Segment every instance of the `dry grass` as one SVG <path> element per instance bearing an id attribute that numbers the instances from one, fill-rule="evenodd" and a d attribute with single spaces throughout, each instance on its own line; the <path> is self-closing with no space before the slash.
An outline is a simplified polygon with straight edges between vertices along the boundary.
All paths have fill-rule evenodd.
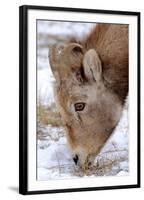
<path id="1" fill-rule="evenodd" d="M 61 126 L 63 125 L 61 117 L 58 111 L 57 111 L 55 103 L 51 103 L 51 105 L 44 105 L 40 100 L 37 106 L 37 118 L 39 123 L 44 125 L 48 125 L 50 124 L 52 126 Z"/>

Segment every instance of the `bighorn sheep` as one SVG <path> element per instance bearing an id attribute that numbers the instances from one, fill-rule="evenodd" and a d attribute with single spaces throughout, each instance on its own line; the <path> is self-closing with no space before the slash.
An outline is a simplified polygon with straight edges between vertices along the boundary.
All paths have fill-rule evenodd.
<path id="1" fill-rule="evenodd" d="M 87 38 L 80 42 L 69 42 L 62 44 L 57 44 L 51 47 L 49 54 L 50 65 L 56 80 L 55 85 L 55 94 L 58 107 L 66 128 L 66 134 L 69 146 L 70 146 L 75 164 L 79 165 L 83 168 L 88 168 L 97 154 L 98 154 L 112 133 L 120 119 L 123 107 L 128 90 L 128 25 L 108 24 L 98 24 L 92 31 Z"/>

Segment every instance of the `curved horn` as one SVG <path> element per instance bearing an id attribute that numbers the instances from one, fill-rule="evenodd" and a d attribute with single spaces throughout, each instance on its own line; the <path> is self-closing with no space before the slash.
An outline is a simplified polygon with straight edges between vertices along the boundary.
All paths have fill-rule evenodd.
<path id="1" fill-rule="evenodd" d="M 63 44 L 55 45 L 54 46 L 50 48 L 49 54 L 50 64 L 55 77 L 57 77 L 57 73 L 58 75 L 59 73 L 60 79 L 66 79 L 72 68 L 73 69 L 79 69 L 82 63 L 83 53 L 83 49 L 81 45 L 76 43 L 71 43 L 67 44 Z"/>
<path id="2" fill-rule="evenodd" d="M 59 52 L 64 48 L 64 45 L 60 44 L 62 45 L 58 45 L 56 44 L 52 46 L 49 48 L 49 62 L 53 73 L 56 79 L 58 78 L 59 63 L 59 54 L 60 56 Z"/>
<path id="3" fill-rule="evenodd" d="M 71 70 L 77 70 L 81 67 L 83 55 L 82 46 L 76 43 L 71 43 L 67 45 L 63 50 L 61 54 L 60 62 L 61 66 L 61 70 L 60 71 L 62 79 L 66 79 L 69 74 L 70 74 Z"/>
<path id="4" fill-rule="evenodd" d="M 80 65 L 82 61 L 83 54 L 83 50 L 82 46 L 76 43 L 72 43 L 68 45 L 64 48 L 64 49 L 62 53 L 61 61 L 65 63 L 68 63 L 69 64 L 71 68 L 75 68 L 80 67 Z"/>

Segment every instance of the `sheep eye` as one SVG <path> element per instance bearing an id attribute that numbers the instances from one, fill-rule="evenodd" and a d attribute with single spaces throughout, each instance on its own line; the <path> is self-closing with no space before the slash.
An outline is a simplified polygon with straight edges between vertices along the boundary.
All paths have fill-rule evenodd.
<path id="1" fill-rule="evenodd" d="M 80 103 L 76 103 L 74 104 L 75 110 L 76 111 L 82 111 L 84 109 L 85 105 L 85 103 L 81 102 Z"/>

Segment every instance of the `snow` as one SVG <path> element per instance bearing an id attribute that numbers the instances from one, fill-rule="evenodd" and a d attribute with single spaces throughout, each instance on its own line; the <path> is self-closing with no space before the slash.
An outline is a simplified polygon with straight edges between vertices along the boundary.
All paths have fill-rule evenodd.
<path id="1" fill-rule="evenodd" d="M 39 149 L 38 154 L 38 180 L 45 180 L 63 177 L 70 175 L 66 173 L 66 169 L 65 166 L 69 166 L 69 164 L 71 160 L 70 151 L 69 153 L 67 146 L 66 148 L 66 143 L 65 138 L 61 138 L 59 141 L 52 144 L 48 147 L 44 149 Z M 64 167 L 64 171 L 63 169 Z"/>
<path id="2" fill-rule="evenodd" d="M 90 29 L 92 29 L 94 25 L 94 23 L 80 23 L 64 22 L 56 22 L 50 21 L 52 22 L 44 21 L 39 20 L 37 23 L 38 27 L 38 33 L 41 34 L 46 34 L 59 35 L 63 35 L 64 37 L 71 36 L 72 36 L 72 34 L 78 38 L 80 38 L 88 33 L 89 33 Z"/>
<path id="3" fill-rule="evenodd" d="M 94 165 L 92 169 L 86 173 L 82 172 L 78 167 L 76 167 L 72 159 L 71 153 L 68 148 L 64 130 L 63 127 L 52 127 L 51 125 L 43 126 L 45 125 L 38 126 L 37 135 L 38 135 L 37 146 L 37 180 L 43 181 L 53 179 L 61 179 L 82 177 L 111 176 L 127 176 L 129 173 L 129 164 L 128 160 L 129 154 L 128 144 L 129 140 L 128 127 L 128 101 L 127 99 L 122 115 L 121 119 L 112 135 L 100 153 L 95 159 Z M 57 41 L 51 35 L 56 35 L 60 37 L 69 37 L 73 35 L 78 37 L 85 36 L 94 25 L 90 23 L 85 24 L 81 23 L 77 24 L 68 22 L 63 23 L 57 22 L 38 21 L 38 36 L 40 36 L 38 40 L 37 59 L 37 85 L 38 101 L 40 100 L 44 104 L 51 104 L 51 102 L 54 102 L 54 96 L 52 87 L 54 79 L 53 75 L 51 71 L 48 59 L 48 45 Z"/>
<path id="4" fill-rule="evenodd" d="M 40 99 L 43 103 L 44 104 L 51 104 L 49 103 L 54 102 L 54 98 L 53 85 L 53 81 L 54 79 L 51 71 L 50 68 L 45 68 L 42 70 L 38 70 L 37 80 L 38 82 L 38 88 L 37 86 L 38 94 L 38 98 L 40 98 Z"/>

